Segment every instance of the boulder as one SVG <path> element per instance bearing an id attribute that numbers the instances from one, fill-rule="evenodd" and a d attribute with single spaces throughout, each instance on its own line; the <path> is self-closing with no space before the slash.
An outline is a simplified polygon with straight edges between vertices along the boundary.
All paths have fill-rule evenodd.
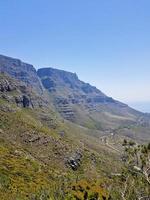
<path id="1" fill-rule="evenodd" d="M 72 170 L 76 171 L 78 169 L 81 164 L 81 160 L 83 156 L 81 152 L 77 151 L 76 151 L 73 155 L 68 158 L 66 163 Z"/>

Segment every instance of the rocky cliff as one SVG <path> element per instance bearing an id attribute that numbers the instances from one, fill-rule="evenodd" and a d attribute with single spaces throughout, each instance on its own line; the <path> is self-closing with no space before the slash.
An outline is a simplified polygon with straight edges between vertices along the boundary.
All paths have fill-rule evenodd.
<path id="1" fill-rule="evenodd" d="M 39 79 L 37 75 L 37 73 L 35 69 L 32 65 L 25 63 L 18 59 L 11 58 L 6 56 L 0 55 L 0 73 L 5 73 L 9 75 L 17 80 L 24 82 L 28 87 L 32 88 L 37 92 L 41 94 L 42 94 L 43 89 Z"/>
<path id="2" fill-rule="evenodd" d="M 86 126 L 93 128 L 104 129 L 120 126 L 120 124 L 127 123 L 132 123 L 136 120 L 137 114 L 139 113 L 130 108 L 126 105 L 113 99 L 113 98 L 107 96 L 95 87 L 78 79 L 78 76 L 74 73 L 68 72 L 61 70 L 50 68 L 42 68 L 37 71 L 38 76 L 39 76 L 44 87 L 49 93 L 57 110 L 65 119 L 70 120 L 76 123 L 81 125 Z"/>
<path id="3" fill-rule="evenodd" d="M 113 99 L 113 98 L 107 96 L 97 88 L 89 84 L 79 80 L 78 76 L 74 73 L 68 72 L 61 70 L 50 68 L 43 68 L 36 71 L 34 67 L 19 60 L 1 55 L 0 58 L 0 73 L 9 76 L 19 82 L 18 84 L 24 85 L 25 91 L 20 91 L 22 95 L 15 97 L 17 105 L 21 105 L 24 107 L 29 107 L 31 108 L 43 105 L 47 105 L 51 107 L 62 116 L 62 118 L 73 122 L 80 125 L 93 129 L 105 130 L 110 129 L 115 129 L 125 124 L 128 125 L 136 123 L 141 113 L 134 110 L 130 108 L 126 105 Z M 11 90 L 11 85 L 7 81 L 9 80 L 3 80 L 5 84 L 1 86 L 1 90 Z"/>
<path id="4" fill-rule="evenodd" d="M 10 104 L 14 104 L 19 107 L 26 108 L 31 108 L 31 109 L 35 108 L 39 108 L 43 107 L 43 108 L 48 106 L 48 103 L 45 98 L 40 96 L 39 94 L 35 92 L 36 90 L 33 92 L 31 88 L 23 82 L 10 77 L 10 76 L 7 75 L 2 73 L 1 75 L 0 73 L 0 98 L 6 101 Z M 9 108 L 5 106 L 5 110 L 7 110 Z"/>

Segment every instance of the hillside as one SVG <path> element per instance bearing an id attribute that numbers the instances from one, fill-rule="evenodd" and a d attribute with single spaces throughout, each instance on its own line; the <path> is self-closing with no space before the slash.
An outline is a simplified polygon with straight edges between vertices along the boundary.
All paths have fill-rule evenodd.
<path id="1" fill-rule="evenodd" d="M 107 96 L 95 87 L 78 79 L 77 75 L 73 73 L 51 68 L 43 68 L 36 71 L 44 87 L 48 93 L 52 102 L 56 110 L 64 119 L 72 121 L 72 122 L 93 130 L 99 130 L 105 134 L 116 133 L 133 138 L 137 140 L 141 140 L 146 141 L 149 137 L 150 119 L 147 115 L 135 110 L 131 108 L 127 105 L 112 98 Z"/>
<path id="2" fill-rule="evenodd" d="M 37 106 L 34 104 L 44 104 L 43 108 L 46 107 L 46 104 L 56 113 L 61 117 L 74 123 L 85 127 L 93 130 L 100 130 L 105 134 L 113 131 L 113 132 L 117 133 L 118 131 L 127 136 L 134 138 L 137 131 L 137 139 L 147 140 L 150 124 L 150 118 L 146 115 L 131 108 L 127 105 L 123 103 L 119 102 L 115 100 L 111 97 L 106 96 L 105 94 L 95 87 L 78 79 L 77 75 L 73 73 L 51 68 L 44 68 L 40 69 L 36 72 L 35 68 L 31 65 L 23 62 L 17 59 L 10 58 L 5 56 L 0 56 L 0 72 L 5 73 L 16 80 L 26 85 L 33 95 L 27 99 L 30 99 L 30 107 Z M 35 96 L 40 96 L 40 101 L 32 103 L 37 97 Z M 138 130 L 134 131 L 135 126 Z M 140 134 L 142 129 L 142 135 Z M 29 95 L 27 93 L 26 97 Z"/>
<path id="3" fill-rule="evenodd" d="M 0 152 L 1 156 L 0 161 L 0 198 L 6 200 L 24 200 L 73 199 L 88 199 L 92 200 L 97 199 L 122 199 L 120 195 L 122 189 L 120 184 L 112 174 L 116 174 L 121 173 L 123 148 L 122 143 L 124 139 L 133 140 L 138 143 L 147 141 L 150 137 L 150 121 L 149 116 L 134 110 L 126 105 L 107 96 L 95 87 L 83 82 L 78 79 L 77 75 L 72 73 L 50 68 L 39 69 L 37 72 L 33 66 L 22 62 L 22 61 L 4 56 L 0 56 Z"/>
<path id="4" fill-rule="evenodd" d="M 72 73 L 50 68 L 38 69 L 37 73 L 41 80 L 43 85 L 50 95 L 58 112 L 62 115 L 63 118 L 70 120 L 78 124 L 85 126 L 89 128 L 93 128 L 102 130 L 113 129 L 117 128 L 125 124 L 129 125 L 134 123 L 142 113 L 136 111 L 132 109 L 126 105 L 113 99 L 113 98 L 107 96 L 95 87 L 94 87 L 87 83 L 82 82 L 78 79 L 77 75 Z"/>

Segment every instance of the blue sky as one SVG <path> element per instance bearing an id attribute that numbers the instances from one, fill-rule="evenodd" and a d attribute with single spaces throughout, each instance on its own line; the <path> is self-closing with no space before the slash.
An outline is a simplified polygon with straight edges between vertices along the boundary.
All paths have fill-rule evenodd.
<path id="1" fill-rule="evenodd" d="M 23 1 L 19 0 L 0 0 L 0 54 L 16 57 L 33 64 L 36 68 L 41 67 L 54 67 L 78 73 L 79 78 L 96 86 L 108 95 L 129 104 L 138 109 L 150 112 L 150 93 L 149 89 L 150 83 L 150 6 L 150 0 L 71 0 L 27 0 Z"/>

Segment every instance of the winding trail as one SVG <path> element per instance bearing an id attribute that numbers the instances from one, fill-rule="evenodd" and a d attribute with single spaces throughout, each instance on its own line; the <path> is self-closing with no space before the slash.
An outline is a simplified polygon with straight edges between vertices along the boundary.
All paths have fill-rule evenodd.
<path id="1" fill-rule="evenodd" d="M 108 142 L 108 138 L 112 136 L 112 134 L 111 134 L 107 136 L 104 136 L 100 137 L 101 141 L 108 147 L 112 149 L 120 154 L 120 151 L 116 148 L 110 144 Z"/>

